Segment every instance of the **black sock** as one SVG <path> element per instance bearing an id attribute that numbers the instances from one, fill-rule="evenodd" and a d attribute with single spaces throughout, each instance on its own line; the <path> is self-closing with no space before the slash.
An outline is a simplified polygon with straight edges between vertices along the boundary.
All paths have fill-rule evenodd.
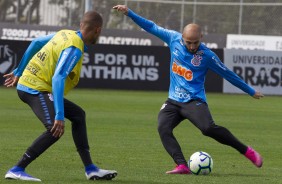
<path id="1" fill-rule="evenodd" d="M 20 167 L 25 168 L 34 160 L 37 158 L 36 154 L 35 154 L 30 151 L 26 151 L 28 152 L 25 152 L 21 159 L 19 161 L 16 165 Z"/>
<path id="2" fill-rule="evenodd" d="M 36 139 L 31 146 L 30 146 L 17 164 L 17 166 L 24 168 L 25 168 L 34 160 L 46 150 L 58 140 L 60 138 L 56 138 L 52 136 L 52 132 L 51 134 L 48 130 L 45 132 Z"/>
<path id="3" fill-rule="evenodd" d="M 85 167 L 93 163 L 90 155 L 90 151 L 88 150 L 79 150 L 78 152 Z"/>

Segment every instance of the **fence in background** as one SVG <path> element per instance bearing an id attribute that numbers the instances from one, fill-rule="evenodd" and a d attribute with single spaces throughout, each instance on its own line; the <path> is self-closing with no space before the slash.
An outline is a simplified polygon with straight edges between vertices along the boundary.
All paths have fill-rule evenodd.
<path id="1" fill-rule="evenodd" d="M 81 17 L 85 10 L 93 9 L 98 11 L 103 15 L 105 28 L 114 29 L 126 29 L 133 30 L 138 28 L 133 22 L 126 17 L 118 14 L 111 8 L 117 4 L 125 4 L 142 16 L 152 20 L 163 27 L 176 30 L 180 32 L 187 23 L 194 22 L 203 26 L 205 34 L 243 34 L 266 35 L 280 36 L 282 24 L 282 0 L 222 0 L 218 1 L 214 0 L 126 0 L 4 0 L 0 2 L 0 22 L 22 24 L 31 24 L 53 26 L 78 26 Z"/>

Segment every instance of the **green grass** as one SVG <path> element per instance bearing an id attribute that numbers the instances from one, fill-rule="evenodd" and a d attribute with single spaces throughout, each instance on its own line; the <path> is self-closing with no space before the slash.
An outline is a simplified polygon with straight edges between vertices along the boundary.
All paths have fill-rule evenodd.
<path id="1" fill-rule="evenodd" d="M 282 128 L 281 111 L 281 96 L 267 96 L 261 100 L 256 100 L 246 95 L 207 94 L 207 96 L 211 112 L 216 123 L 226 127 L 244 143 L 252 146 L 261 153 L 264 158 L 264 166 L 259 170 L 235 150 L 230 147 L 224 146 L 209 138 L 204 136 L 188 121 L 183 122 L 175 130 L 175 134 L 178 139 L 187 158 L 194 152 L 200 150 L 207 151 L 214 159 L 214 168 L 211 174 L 207 176 L 181 175 L 165 175 L 166 171 L 172 169 L 175 165 L 162 146 L 157 131 L 157 114 L 162 104 L 167 97 L 167 92 L 114 91 L 110 90 L 76 90 L 72 91 L 67 98 L 84 108 L 87 114 L 88 137 L 94 162 L 102 168 L 118 170 L 118 177 L 111 181 L 96 181 L 96 183 L 131 184 L 165 184 L 182 183 L 247 184 L 263 184 L 282 183 L 282 175 L 280 170 L 282 165 L 281 148 L 281 132 Z M 44 131 L 43 125 L 37 119 L 30 109 L 18 98 L 15 89 L 0 88 L 0 183 L 20 183 L 17 181 L 5 180 L 4 176 L 7 170 L 17 162 L 26 149 L 38 135 Z M 73 184 L 90 183 L 85 178 L 82 164 L 75 149 L 72 139 L 70 128 L 70 122 L 66 121 L 66 133 L 60 140 L 26 168 L 28 173 L 42 179 L 43 183 Z"/>

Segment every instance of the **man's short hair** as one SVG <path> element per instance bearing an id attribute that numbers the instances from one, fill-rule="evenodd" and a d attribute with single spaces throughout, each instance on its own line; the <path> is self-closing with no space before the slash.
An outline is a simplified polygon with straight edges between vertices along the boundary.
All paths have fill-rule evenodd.
<path id="1" fill-rule="evenodd" d="M 102 17 L 98 12 L 94 11 L 90 11 L 86 12 L 83 16 L 81 20 L 81 24 L 82 23 L 86 25 L 88 26 L 86 27 L 102 27 L 103 21 Z"/>

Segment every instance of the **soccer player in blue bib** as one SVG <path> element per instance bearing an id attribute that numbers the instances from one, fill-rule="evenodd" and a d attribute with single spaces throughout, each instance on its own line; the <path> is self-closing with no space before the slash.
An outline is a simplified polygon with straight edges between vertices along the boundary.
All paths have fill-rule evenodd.
<path id="1" fill-rule="evenodd" d="M 94 11 L 89 11 L 84 14 L 80 24 L 80 30 L 76 31 L 70 30 L 62 30 L 54 34 L 34 39 L 26 51 L 18 67 L 12 73 L 4 75 L 6 79 L 4 85 L 8 87 L 11 87 L 17 84 L 17 89 L 18 95 L 23 102 L 29 105 L 35 114 L 42 123 L 46 129 L 30 146 L 23 155 L 19 162 L 6 173 L 5 178 L 10 179 L 33 181 L 42 181 L 30 175 L 25 172 L 25 168 L 57 141 L 64 133 L 64 119 L 66 118 L 70 120 L 72 124 L 72 134 L 74 142 L 80 157 L 85 167 L 85 175 L 88 180 L 105 179 L 109 180 L 113 178 L 117 175 L 117 171 L 100 169 L 93 163 L 90 155 L 86 127 L 86 118 L 84 110 L 74 103 L 64 98 L 64 94 L 67 94 L 69 90 L 76 86 L 79 80 L 84 51 L 87 50 L 87 45 L 95 44 L 100 34 L 103 21 L 101 15 Z"/>
<path id="2" fill-rule="evenodd" d="M 232 84 L 256 99 L 260 99 L 264 95 L 256 91 L 233 72 L 226 67 L 220 60 L 217 55 L 204 45 L 201 41 L 202 35 L 200 26 L 196 24 L 188 24 L 184 29 L 182 34 L 176 31 L 164 29 L 153 22 L 138 15 L 124 5 L 118 5 L 113 7 L 115 9 L 130 17 L 134 22 L 146 31 L 156 36 L 165 42 L 170 49 L 171 56 L 170 61 L 170 80 L 169 95 L 167 100 L 162 106 L 158 116 L 158 130 L 163 146 L 177 165 L 173 170 L 165 172 L 168 174 L 189 174 L 191 173 L 187 165 L 187 162 L 181 150 L 179 143 L 173 134 L 173 130 L 179 123 L 185 119 L 189 120 L 201 131 L 203 135 L 208 136 L 223 144 L 228 145 L 232 147 L 242 154 L 258 167 L 262 167 L 262 157 L 252 148 L 242 143 L 227 129 L 221 126 L 215 124 L 212 117 L 207 104 L 204 85 L 206 74 L 209 69 L 221 76 Z"/>

